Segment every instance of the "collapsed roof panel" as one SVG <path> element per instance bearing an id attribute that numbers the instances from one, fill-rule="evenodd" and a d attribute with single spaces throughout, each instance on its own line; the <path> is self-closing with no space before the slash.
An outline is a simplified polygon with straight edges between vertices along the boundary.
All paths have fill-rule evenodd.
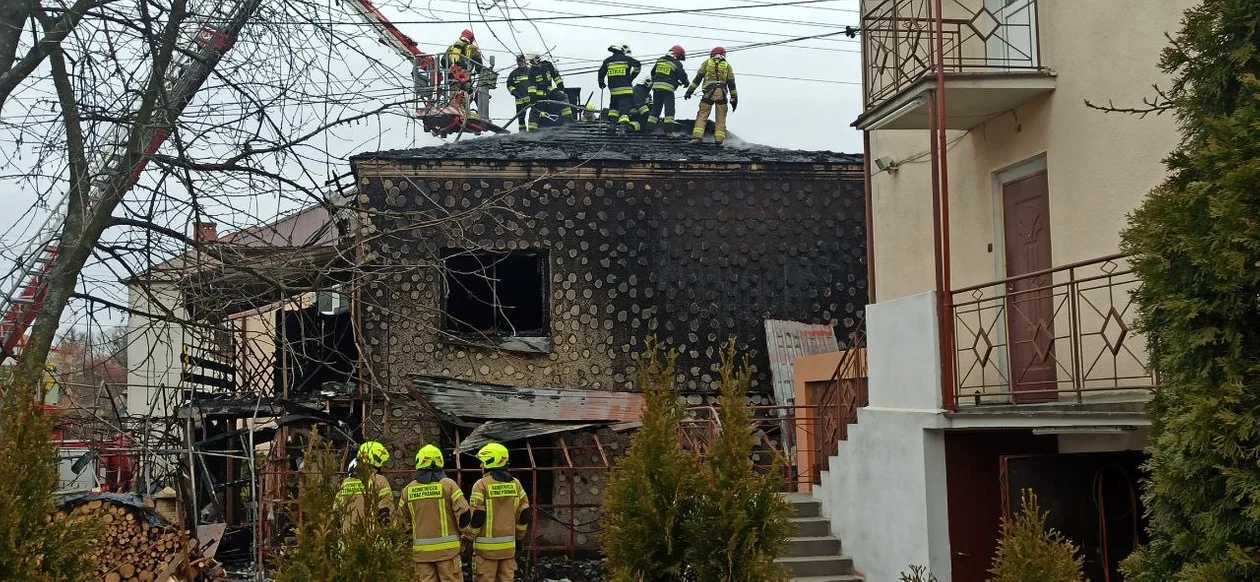
<path id="1" fill-rule="evenodd" d="M 413 390 L 440 412 L 462 419 L 507 420 L 532 420 L 556 422 L 623 422 L 639 420 L 644 402 L 642 394 L 629 392 L 578 390 L 558 390 L 550 388 L 528 388 L 481 383 L 439 376 L 415 375 L 412 382 Z"/>
<path id="2" fill-rule="evenodd" d="M 786 405 L 794 403 L 794 363 L 796 359 L 805 356 L 834 352 L 839 350 L 833 326 L 824 324 L 809 324 L 793 321 L 767 319 L 764 323 L 775 401 L 779 405 Z"/>

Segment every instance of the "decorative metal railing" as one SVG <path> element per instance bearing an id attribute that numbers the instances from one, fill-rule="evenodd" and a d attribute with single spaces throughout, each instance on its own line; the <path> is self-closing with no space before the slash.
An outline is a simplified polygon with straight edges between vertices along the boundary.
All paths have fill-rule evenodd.
<path id="1" fill-rule="evenodd" d="M 935 0 L 882 0 L 863 13 L 861 27 L 863 43 L 865 104 L 868 109 L 874 107 L 936 71 L 936 36 L 941 35 L 943 56 L 941 64 L 947 74 L 967 73 L 1033 72 L 1041 70 L 1037 24 L 1037 0 L 942 0 L 942 17 L 939 28 L 934 10 Z"/>
<path id="2" fill-rule="evenodd" d="M 1156 375 L 1149 371 L 1145 337 L 1133 329 L 1137 308 L 1131 297 L 1139 282 L 1125 255 L 1118 254 L 956 290 L 952 296 L 955 406 L 994 404 L 1018 404 L 1070 400 L 1078 403 L 1105 393 L 1118 397 L 1143 398 L 1158 385 Z"/>

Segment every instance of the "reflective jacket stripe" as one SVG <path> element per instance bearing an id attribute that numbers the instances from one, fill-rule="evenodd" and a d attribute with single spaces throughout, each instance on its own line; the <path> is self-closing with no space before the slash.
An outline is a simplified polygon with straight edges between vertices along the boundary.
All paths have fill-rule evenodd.
<path id="1" fill-rule="evenodd" d="M 504 536 L 502 537 L 479 537 L 474 539 L 474 549 L 486 550 L 488 551 L 510 549 L 514 549 L 516 544 L 516 540 L 514 536 Z"/>
<path id="2" fill-rule="evenodd" d="M 421 538 L 412 540 L 413 551 L 421 552 L 430 551 L 437 551 L 455 548 L 459 548 L 459 537 L 455 535 L 449 535 L 437 538 Z"/>
<path id="3" fill-rule="evenodd" d="M 653 90 L 661 90 L 670 92 L 674 92 L 677 88 L 675 86 L 669 83 L 665 82 L 654 82 L 652 86 Z"/>

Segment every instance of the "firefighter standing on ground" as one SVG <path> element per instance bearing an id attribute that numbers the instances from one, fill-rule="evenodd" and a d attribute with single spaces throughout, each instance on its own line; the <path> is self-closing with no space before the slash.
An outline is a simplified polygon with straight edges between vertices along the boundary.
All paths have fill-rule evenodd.
<path id="1" fill-rule="evenodd" d="M 525 132 L 527 128 L 528 110 L 531 104 L 531 81 L 532 77 L 530 63 L 525 55 L 517 55 L 517 67 L 510 72 L 507 78 L 507 87 L 515 100 L 517 125 L 519 132 Z"/>
<path id="2" fill-rule="evenodd" d="M 459 110 L 463 115 L 469 115 L 469 104 L 470 94 L 472 90 L 471 75 L 483 68 L 481 60 L 481 52 L 475 41 L 475 36 L 471 30 L 464 30 L 457 41 L 447 50 L 446 55 L 448 77 L 451 90 L 451 105 Z"/>
<path id="3" fill-rule="evenodd" d="M 376 507 L 376 517 L 383 522 L 387 521 L 393 510 L 393 493 L 388 481 L 379 471 L 390 457 L 385 445 L 375 441 L 367 441 L 359 447 L 357 457 L 350 463 L 348 476 L 343 481 L 335 503 L 337 508 L 344 508 L 346 512 L 343 524 L 343 529 L 348 527 L 357 520 L 366 519 L 369 507 Z"/>
<path id="4" fill-rule="evenodd" d="M 537 54 L 529 54 L 528 58 L 531 67 L 530 72 L 531 77 L 530 90 L 531 102 L 535 104 L 530 112 L 529 131 L 538 131 L 540 117 L 547 115 L 550 121 L 558 121 L 550 111 L 555 108 L 540 107 L 541 102 L 552 99 L 553 93 L 564 91 L 564 81 L 551 61 L 543 58 Z"/>
<path id="5" fill-rule="evenodd" d="M 444 459 L 440 450 L 432 445 L 424 445 L 416 455 L 416 472 L 412 481 L 402 489 L 398 512 L 399 519 L 411 529 L 413 559 L 416 569 L 416 581 L 421 582 L 462 582 L 460 554 L 460 528 L 469 526 L 471 518 L 469 505 L 458 485 L 443 472 Z"/>
<path id="6" fill-rule="evenodd" d="M 726 50 L 720 46 L 711 50 L 711 57 L 701 65 L 684 98 L 690 99 L 697 89 L 701 88 L 701 101 L 692 134 L 693 138 L 690 143 L 694 145 L 701 143 L 710 110 L 715 108 L 715 141 L 718 146 L 722 145 L 726 135 L 726 119 L 728 97 L 731 111 L 736 110 L 738 98 L 733 70 L 726 60 Z"/>
<path id="7" fill-rule="evenodd" d="M 670 49 L 668 53 L 657 60 L 651 71 L 652 91 L 652 104 L 647 121 L 649 133 L 653 132 L 660 121 L 664 121 L 665 131 L 673 137 L 679 132 L 675 120 L 675 91 L 680 86 L 686 85 L 688 81 L 682 62 L 686 57 L 684 48 L 676 45 Z"/>
<path id="8" fill-rule="evenodd" d="M 623 129 L 632 126 L 630 114 L 634 107 L 634 94 L 633 83 L 641 68 L 640 63 L 631 56 L 631 49 L 627 44 L 609 46 L 608 50 L 613 54 L 604 60 L 598 72 L 598 85 L 601 89 L 608 88 L 610 96 L 609 118 L 615 120 Z"/>
<path id="9" fill-rule="evenodd" d="M 474 554 L 472 567 L 474 582 L 513 582 L 516 568 L 516 543 L 525 539 L 530 517 L 530 507 L 523 485 L 507 472 L 508 450 L 500 443 L 488 443 L 477 454 L 485 475 L 474 484 L 470 498 L 472 517 L 466 534 L 474 538 Z"/>

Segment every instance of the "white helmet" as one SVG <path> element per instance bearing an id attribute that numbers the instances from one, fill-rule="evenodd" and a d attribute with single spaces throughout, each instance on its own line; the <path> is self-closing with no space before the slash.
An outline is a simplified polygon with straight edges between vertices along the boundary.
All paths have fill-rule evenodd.
<path id="1" fill-rule="evenodd" d="M 624 43 L 619 45 L 614 44 L 609 46 L 608 49 L 611 52 L 620 52 L 626 55 L 631 55 L 631 47 L 627 44 Z"/>
<path id="2" fill-rule="evenodd" d="M 529 52 L 531 53 L 525 53 L 524 57 L 525 57 L 526 61 L 531 64 L 539 62 L 539 53 Z"/>

